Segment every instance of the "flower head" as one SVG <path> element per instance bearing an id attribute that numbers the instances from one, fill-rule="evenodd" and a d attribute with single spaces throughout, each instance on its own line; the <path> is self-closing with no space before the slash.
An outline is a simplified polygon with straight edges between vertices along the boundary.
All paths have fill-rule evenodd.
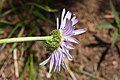
<path id="1" fill-rule="evenodd" d="M 76 43 L 79 44 L 79 41 L 71 36 L 76 35 L 84 33 L 86 31 L 83 29 L 79 29 L 75 30 L 75 25 L 78 21 L 78 19 L 76 19 L 76 16 L 72 16 L 71 12 L 67 11 L 67 14 L 65 10 L 66 9 L 63 9 L 61 17 L 61 20 L 59 24 L 59 20 L 57 17 L 57 30 L 52 31 L 51 35 L 53 35 L 53 40 L 49 41 L 47 41 L 47 44 L 51 46 L 52 47 L 48 47 L 52 50 L 52 53 L 50 57 L 44 61 L 40 63 L 40 65 L 44 65 L 48 63 L 50 60 L 50 65 L 49 72 L 51 72 L 53 67 L 54 67 L 54 71 L 55 71 L 59 72 L 61 67 L 62 64 L 62 67 L 66 68 L 66 65 L 64 61 L 64 58 L 66 58 L 70 61 L 72 60 L 72 56 L 69 53 L 68 49 L 75 49 L 75 48 L 70 42 Z"/>

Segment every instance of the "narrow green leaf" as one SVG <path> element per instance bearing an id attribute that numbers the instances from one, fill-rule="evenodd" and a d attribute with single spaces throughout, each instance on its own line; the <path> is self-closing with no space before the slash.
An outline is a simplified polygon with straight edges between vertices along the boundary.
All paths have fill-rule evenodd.
<path id="1" fill-rule="evenodd" d="M 13 24 L 11 22 L 4 20 L 0 20 L 0 23 L 7 24 Z"/>
<path id="2" fill-rule="evenodd" d="M 111 29 L 115 27 L 111 24 L 109 23 L 102 23 L 97 25 L 96 26 L 96 27 L 101 28 L 106 28 Z"/>
<path id="3" fill-rule="evenodd" d="M 112 1 L 110 0 L 110 6 L 112 11 L 112 15 L 115 17 L 116 24 L 117 22 L 118 27 L 120 27 L 120 19 L 118 14 L 117 11 L 116 11 L 114 6 L 113 5 Z"/>
<path id="4" fill-rule="evenodd" d="M 7 25 L 12 24 L 11 22 L 4 20 L 0 20 L 0 27 L 3 27 Z"/>
<path id="5" fill-rule="evenodd" d="M 111 46 L 114 46 L 115 42 L 116 43 L 119 33 L 118 35 L 118 31 L 116 31 L 115 30 L 114 35 L 112 39 L 112 43 Z"/>
<path id="6" fill-rule="evenodd" d="M 4 30 L 3 28 L 0 28 L 0 32 Z"/>
<path id="7" fill-rule="evenodd" d="M 33 13 L 35 16 L 40 18 L 41 19 L 46 21 L 46 17 L 38 11 L 35 11 L 34 9 Z"/>
<path id="8" fill-rule="evenodd" d="M 34 15 L 39 18 L 43 20 L 48 23 L 53 24 L 51 25 L 55 25 L 55 23 L 51 21 L 51 20 L 46 17 L 41 13 L 38 11 L 33 11 L 33 15 Z"/>
<path id="9" fill-rule="evenodd" d="M 30 80 L 34 80 L 34 72 L 33 59 L 33 55 L 34 54 L 30 53 Z"/>
<path id="10" fill-rule="evenodd" d="M 57 9 L 52 9 L 48 6 L 46 5 L 42 5 L 35 3 L 29 3 L 27 4 L 32 5 L 37 7 L 45 11 L 50 12 L 57 12 Z"/>
<path id="11" fill-rule="evenodd" d="M 2 8 L 4 0 L 0 0 L 0 15 L 2 11 Z"/>
<path id="12" fill-rule="evenodd" d="M 5 16 L 13 12 L 14 11 L 13 7 L 12 9 L 10 9 L 2 13 L 1 16 Z"/>
<path id="13" fill-rule="evenodd" d="M 21 74 L 20 79 L 20 80 L 24 80 L 25 75 L 26 71 L 27 70 L 29 65 L 30 59 L 28 58 L 25 64 L 25 66 Z"/>

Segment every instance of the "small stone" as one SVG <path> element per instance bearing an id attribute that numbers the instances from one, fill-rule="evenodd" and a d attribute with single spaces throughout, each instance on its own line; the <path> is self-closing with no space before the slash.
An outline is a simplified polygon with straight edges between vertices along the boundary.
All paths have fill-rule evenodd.
<path id="1" fill-rule="evenodd" d="M 116 67 L 117 69 L 118 65 L 117 61 L 113 61 L 112 63 L 115 69 Z"/>
<path id="2" fill-rule="evenodd" d="M 52 74 L 51 73 L 47 73 L 46 76 L 47 78 L 51 78 Z"/>

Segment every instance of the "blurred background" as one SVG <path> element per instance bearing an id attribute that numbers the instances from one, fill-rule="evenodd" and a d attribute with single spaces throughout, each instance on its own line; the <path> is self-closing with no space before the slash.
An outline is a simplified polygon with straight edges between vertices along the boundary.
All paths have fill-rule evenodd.
<path id="1" fill-rule="evenodd" d="M 79 21 L 76 26 L 76 29 L 85 29 L 87 32 L 84 34 L 76 36 L 73 37 L 77 38 L 80 42 L 79 46 L 75 44 L 76 48 L 75 50 L 70 50 L 70 53 L 73 57 L 73 61 L 70 62 L 66 60 L 66 63 L 68 67 L 68 70 L 61 68 L 61 70 L 58 74 L 53 71 L 50 73 L 48 73 L 49 69 L 49 64 L 48 64 L 44 66 L 40 66 L 39 63 L 48 58 L 50 54 L 50 53 L 45 47 L 45 43 L 37 41 L 35 42 L 24 42 L 18 43 L 0 44 L 0 80 L 120 80 L 120 38 L 119 34 L 118 37 L 114 45 L 114 46 L 111 47 L 112 37 L 114 37 L 114 33 L 116 29 L 97 28 L 96 25 L 106 22 L 112 24 L 116 24 L 115 18 L 113 14 L 112 16 L 112 11 L 109 2 L 109 0 L 0 0 L 0 37 L 1 39 L 5 38 L 9 38 L 25 36 L 42 36 L 49 35 L 49 34 L 52 30 L 56 29 L 56 18 L 60 16 L 63 8 L 70 11 L 71 12 L 76 15 Z M 120 0 L 112 0 L 112 2 L 119 16 L 120 12 Z"/>

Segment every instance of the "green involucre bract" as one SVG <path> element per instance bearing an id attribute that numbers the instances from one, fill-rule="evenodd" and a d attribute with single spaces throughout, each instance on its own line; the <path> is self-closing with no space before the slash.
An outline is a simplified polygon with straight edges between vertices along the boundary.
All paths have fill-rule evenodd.
<path id="1" fill-rule="evenodd" d="M 46 46 L 48 50 L 52 52 L 59 48 L 60 46 L 60 44 L 62 40 L 62 34 L 60 30 L 53 30 L 50 34 L 50 36 L 53 36 L 52 40 L 48 40 L 46 41 L 47 45 Z"/>

